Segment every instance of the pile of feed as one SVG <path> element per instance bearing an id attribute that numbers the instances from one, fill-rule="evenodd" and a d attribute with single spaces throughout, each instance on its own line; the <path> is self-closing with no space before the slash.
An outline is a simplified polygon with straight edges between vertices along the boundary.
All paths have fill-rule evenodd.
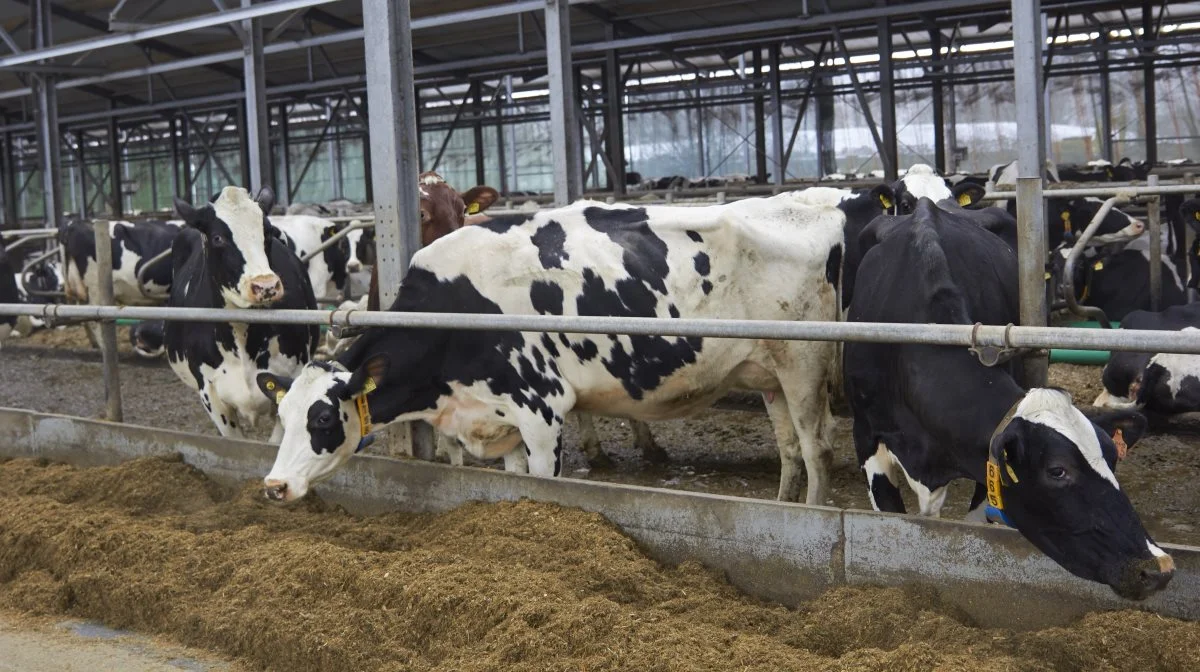
<path id="1" fill-rule="evenodd" d="M 793 611 L 742 596 L 720 578 L 696 565 L 661 567 L 601 516 L 539 503 L 477 504 L 438 515 L 351 516 L 312 497 L 289 510 L 267 505 L 253 483 L 230 494 L 178 460 L 150 458 L 110 468 L 82 469 L 30 460 L 0 462 L 0 609 L 91 618 L 239 657 L 254 667 L 276 670 L 982 670 L 1200 670 L 1200 625 L 1133 611 L 1092 614 L 1069 627 L 1022 633 L 978 628 L 928 590 L 841 587 Z"/>

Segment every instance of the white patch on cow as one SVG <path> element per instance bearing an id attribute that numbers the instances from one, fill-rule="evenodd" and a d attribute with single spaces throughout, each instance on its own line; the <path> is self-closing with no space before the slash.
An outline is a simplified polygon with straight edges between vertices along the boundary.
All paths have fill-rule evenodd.
<path id="1" fill-rule="evenodd" d="M 1087 166 L 1096 168 L 1112 166 L 1111 162 L 1105 159 L 1098 159 L 1094 160 L 1087 161 Z"/>
<path id="2" fill-rule="evenodd" d="M 1162 252 L 1161 261 L 1162 265 L 1170 275 L 1169 279 L 1181 293 L 1185 290 L 1183 282 L 1174 263 L 1169 256 L 1169 231 L 1164 229 L 1161 235 L 1160 243 Z M 1138 235 L 1124 247 L 1125 251 L 1138 251 L 1149 266 L 1151 243 L 1149 231 Z"/>
<path id="3" fill-rule="evenodd" d="M 901 180 L 908 192 L 917 198 L 928 198 L 936 202 L 953 197 L 952 193 L 946 185 L 945 180 L 931 167 L 925 164 L 913 164 Z"/>
<path id="4" fill-rule="evenodd" d="M 444 184 L 446 180 L 436 173 L 428 173 L 421 178 L 421 184 L 426 185 L 433 185 Z"/>
<path id="5" fill-rule="evenodd" d="M 1146 227 L 1141 221 L 1115 208 L 1110 211 L 1114 216 L 1124 216 L 1129 223 L 1117 232 L 1102 235 L 1098 234 L 1093 236 L 1088 244 L 1094 246 L 1126 241 L 1134 242 L 1145 233 Z M 1103 204 L 1104 200 L 1093 197 L 1086 197 L 1085 201 L 1099 205 Z M 1081 226 L 1087 226 L 1090 221 L 1084 222 Z M 1149 244 L 1148 239 L 1145 244 L 1148 251 Z M 1168 232 L 1164 231 L 1164 235 Z"/>
<path id="6" fill-rule="evenodd" d="M 271 223 L 291 241 L 298 259 L 318 249 L 322 242 L 322 236 L 325 230 L 336 225 L 332 221 L 309 215 L 287 215 L 271 217 Z M 335 296 L 338 290 L 333 281 L 333 270 L 326 261 L 323 254 L 318 253 L 309 260 L 306 268 L 315 296 L 319 298 Z"/>
<path id="7" fill-rule="evenodd" d="M 1168 557 L 1169 555 L 1147 538 L 1147 547 L 1151 554 L 1156 558 Z"/>
<path id="8" fill-rule="evenodd" d="M 1093 406 L 1112 409 L 1133 409 L 1137 407 L 1136 401 L 1120 396 L 1111 394 L 1107 390 L 1103 390 L 1097 397 L 1093 403 Z"/>
<path id="9" fill-rule="evenodd" d="M 875 475 L 884 475 L 895 487 L 897 470 L 903 475 L 910 488 L 917 496 L 920 515 L 931 517 L 939 517 L 947 492 L 946 486 L 932 490 L 910 475 L 900 460 L 888 448 L 884 442 L 878 442 L 876 454 L 867 459 L 863 469 L 867 472 L 869 494 L 873 507 L 878 510 L 870 485 Z"/>
<path id="10" fill-rule="evenodd" d="M 265 250 L 265 236 L 262 210 L 245 189 L 232 186 L 224 187 L 219 196 L 212 204 L 215 213 L 229 228 L 232 239 L 231 243 L 239 250 L 245 261 L 236 289 L 222 288 L 222 294 L 227 303 L 238 307 L 247 308 L 257 305 L 251 290 L 251 282 L 277 277 L 271 268 Z"/>
<path id="11" fill-rule="evenodd" d="M 1177 397 L 1186 379 L 1191 379 L 1200 385 L 1200 355 L 1193 355 L 1166 353 L 1158 353 L 1150 361 L 1151 365 L 1157 364 L 1165 369 L 1170 374 L 1167 382 L 1172 398 Z M 1187 327 L 1180 331 L 1187 332 L 1200 332 L 1196 327 Z"/>
<path id="12" fill-rule="evenodd" d="M 1114 474 L 1104 459 L 1101 447 L 1093 424 L 1071 402 L 1069 395 L 1061 391 L 1042 388 L 1037 388 L 1029 391 L 1018 405 L 1013 417 L 1044 426 L 1057 432 L 1069 440 L 1079 450 L 1085 461 L 1096 473 L 1109 482 L 1116 488 L 1120 488 Z"/>
<path id="13" fill-rule="evenodd" d="M 346 238 L 349 248 L 349 256 L 347 262 L 347 273 L 355 273 L 361 271 L 367 265 L 359 258 L 358 249 L 363 233 L 363 229 L 351 229 Z M 348 226 L 353 226 L 361 222 L 358 220 L 352 220 Z"/>

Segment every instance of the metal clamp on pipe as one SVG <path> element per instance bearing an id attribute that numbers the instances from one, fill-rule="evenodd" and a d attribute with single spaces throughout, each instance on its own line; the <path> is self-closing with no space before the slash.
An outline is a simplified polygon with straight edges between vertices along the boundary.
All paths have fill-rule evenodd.
<path id="1" fill-rule="evenodd" d="M 1006 326 L 1003 335 L 1003 346 L 985 345 L 980 345 L 978 341 L 978 333 L 983 324 L 976 322 L 971 331 L 969 352 L 977 358 L 982 365 L 990 368 L 1007 362 L 1020 351 L 1012 346 L 1010 338 L 1010 331 L 1015 326 L 1012 322 Z"/>
<path id="2" fill-rule="evenodd" d="M 1104 329 L 1112 329 L 1111 323 L 1101 309 L 1091 306 L 1081 306 L 1077 301 L 1073 276 L 1076 263 L 1100 224 L 1116 204 L 1128 202 L 1131 194 L 1127 192 L 1121 192 L 1106 200 L 1086 228 L 1080 235 L 1071 249 L 1064 266 L 1063 276 L 1064 292 L 1068 309 L 1073 313 L 1086 319 L 1096 319 Z"/>

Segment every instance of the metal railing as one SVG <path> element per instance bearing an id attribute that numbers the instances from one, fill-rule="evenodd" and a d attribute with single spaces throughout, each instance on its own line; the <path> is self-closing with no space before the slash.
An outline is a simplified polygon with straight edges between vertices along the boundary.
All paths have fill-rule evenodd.
<path id="1" fill-rule="evenodd" d="M 851 322 L 565 316 L 333 310 L 226 309 L 45 304 L 0 304 L 0 314 L 99 320 L 129 319 L 274 324 L 310 324 L 349 327 L 392 327 L 486 331 L 511 331 L 586 334 L 616 334 L 685 337 L 863 342 L 957 346 L 974 348 L 1029 349 L 1065 348 L 1070 349 L 1200 354 L 1200 332 L 1188 331 L 1092 330 L 1056 327 L 1027 327 L 1008 325 L 961 325 Z"/>

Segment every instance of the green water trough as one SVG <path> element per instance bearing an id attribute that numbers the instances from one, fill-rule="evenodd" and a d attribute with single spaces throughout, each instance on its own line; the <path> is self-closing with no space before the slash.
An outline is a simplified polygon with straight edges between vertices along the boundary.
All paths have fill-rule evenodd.
<path id="1" fill-rule="evenodd" d="M 1102 366 L 1106 364 L 1111 354 L 1107 351 L 1060 349 L 1051 349 L 1049 363 L 1064 363 L 1086 365 Z M 1098 321 L 1077 321 L 1066 323 L 1063 327 L 1095 329 L 1101 328 Z M 1120 323 L 1112 320 L 1113 328 L 1120 328 Z"/>

